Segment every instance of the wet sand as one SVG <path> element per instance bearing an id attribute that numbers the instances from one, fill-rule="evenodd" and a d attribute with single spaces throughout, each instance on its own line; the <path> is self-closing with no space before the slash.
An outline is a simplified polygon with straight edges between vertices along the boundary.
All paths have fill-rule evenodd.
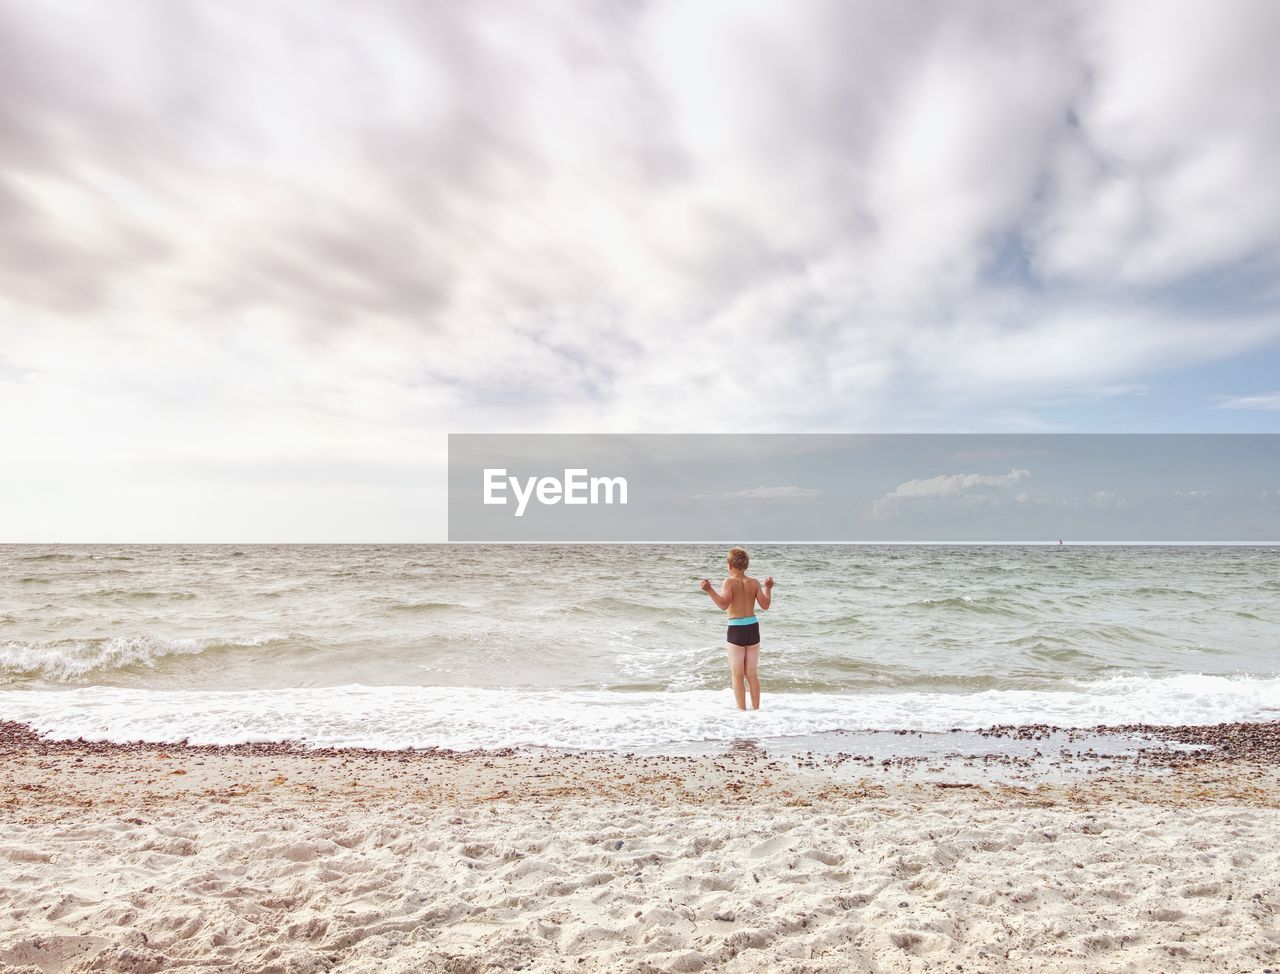
<path id="1" fill-rule="evenodd" d="M 1065 729 L 1033 726 L 941 735 L 850 734 L 773 748 L 747 740 L 718 753 L 617 755 L 514 750 L 492 752 L 313 750 L 280 743 L 221 747 L 45 741 L 19 725 L 0 724 L 0 971 L 163 971 L 196 966 L 216 971 L 861 971 L 1280 971 L 1280 723 L 1193 727 Z"/>

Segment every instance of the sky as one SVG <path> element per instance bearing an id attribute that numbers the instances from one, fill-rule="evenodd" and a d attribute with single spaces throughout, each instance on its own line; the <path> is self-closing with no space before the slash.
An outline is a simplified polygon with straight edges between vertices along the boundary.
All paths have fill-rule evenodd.
<path id="1" fill-rule="evenodd" d="M 994 3 L 972 2 L 425 2 L 0 2 L 0 541 L 405 541 L 445 537 L 447 434 L 469 432 L 1280 432 L 1280 59 L 1280 3 L 1258 2 Z M 932 476 L 1001 476 L 1009 468 L 939 469 Z"/>

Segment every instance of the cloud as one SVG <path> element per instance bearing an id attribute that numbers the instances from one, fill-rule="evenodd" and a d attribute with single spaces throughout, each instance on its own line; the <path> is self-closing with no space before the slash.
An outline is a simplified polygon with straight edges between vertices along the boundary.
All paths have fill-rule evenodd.
<path id="1" fill-rule="evenodd" d="M 780 486 L 759 486 L 714 494 L 698 494 L 690 497 L 689 501 L 696 503 L 717 503 L 746 501 L 804 500 L 824 496 L 825 492 L 821 490 L 794 485 L 784 485 Z"/>
<path id="2" fill-rule="evenodd" d="M 810 498 L 821 496 L 824 492 L 820 490 L 792 485 L 785 486 L 762 486 L 739 490 L 719 495 L 724 500 L 765 500 Z"/>
<path id="3" fill-rule="evenodd" d="M 891 2 L 605 4 L 600 6 L 288 2 L 253 12 L 195 2 L 60 3 L 0 5 L 0 348 L 24 382 L 0 384 L 0 414 L 26 418 L 6 439 L 14 463 L 73 454 L 160 460 L 175 448 L 234 463 L 278 455 L 378 462 L 440 447 L 447 430 L 748 431 L 1045 428 L 1039 409 L 1149 384 L 1151 374 L 1272 347 L 1279 341 L 1280 121 L 1268 96 L 1280 79 L 1270 40 L 1280 28 L 1280 7 L 1265 0 L 1147 4 L 927 4 L 910 10 Z"/>
<path id="4" fill-rule="evenodd" d="M 1098 508 L 1124 508 L 1128 506 L 1128 499 L 1112 492 L 1104 490 L 1095 490 L 1090 497 L 1090 502 L 1093 507 Z"/>
<path id="5" fill-rule="evenodd" d="M 921 479 L 913 479 L 900 484 L 875 502 L 873 506 L 873 514 L 881 518 L 891 513 L 904 501 L 936 500 L 959 497 L 986 497 L 990 494 L 982 488 L 1009 488 L 1031 475 L 1031 471 L 1024 468 L 1011 468 L 1010 473 L 991 475 L 974 473 L 942 475 Z M 1025 493 L 1019 493 L 1015 499 L 1022 503 L 1030 500 Z"/>
<path id="6" fill-rule="evenodd" d="M 1218 408 L 1233 409 L 1275 411 L 1280 410 L 1280 391 L 1275 392 L 1238 396 L 1223 396 L 1217 397 Z"/>

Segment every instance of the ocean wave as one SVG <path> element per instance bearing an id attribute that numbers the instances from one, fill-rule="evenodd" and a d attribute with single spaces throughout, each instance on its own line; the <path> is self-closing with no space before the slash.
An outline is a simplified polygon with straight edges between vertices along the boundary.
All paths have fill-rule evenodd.
<path id="1" fill-rule="evenodd" d="M 279 633 L 227 639 L 164 638 L 148 635 L 81 640 L 67 639 L 47 641 L 11 641 L 0 644 L 0 674 L 10 679 L 39 679 L 55 683 L 76 682 L 93 673 L 137 667 L 151 668 L 167 657 L 201 654 L 216 649 L 258 647 L 289 638 Z"/>
<path id="2" fill-rule="evenodd" d="M 993 596 L 970 596 L 966 595 L 943 598 L 928 598 L 908 603 L 903 608 L 921 609 L 935 611 L 959 611 L 982 614 L 1017 615 L 1024 607 L 1010 604 Z"/>
<path id="3" fill-rule="evenodd" d="M 761 712 L 739 712 L 733 707 L 729 691 L 633 692 L 350 685 L 265 691 L 190 691 L 100 687 L 45 691 L 0 691 L 0 719 L 22 722 L 49 736 L 63 739 L 171 741 L 212 744 L 291 740 L 314 746 L 482 748 L 517 746 L 631 750 L 697 743 L 725 743 L 746 737 L 764 741 L 844 730 L 920 730 L 979 729 L 999 724 L 1049 723 L 1065 727 L 1128 724 L 1205 724 L 1280 718 L 1280 677 L 1182 674 L 1174 676 L 1117 676 L 1078 682 L 1070 689 L 1043 691 L 798 693 L 769 695 Z"/>
<path id="4" fill-rule="evenodd" d="M 1052 664 L 1057 667 L 1063 664 L 1087 665 L 1100 667 L 1108 664 L 1108 660 L 1100 654 L 1087 649 L 1072 645 L 1065 641 L 1037 636 L 1012 639 L 1009 644 L 1019 649 L 1019 660 L 1033 662 L 1044 662 Z"/>
<path id="5" fill-rule="evenodd" d="M 102 588 L 89 593 L 89 597 L 98 598 L 112 598 L 143 601 L 158 600 L 189 601 L 200 597 L 198 593 L 187 591 L 167 591 L 120 588 Z"/>
<path id="6" fill-rule="evenodd" d="M 857 614 L 847 613 L 827 618 L 815 616 L 811 621 L 819 628 L 826 631 L 845 633 L 866 626 L 867 619 Z"/>
<path id="7" fill-rule="evenodd" d="M 1161 644 L 1164 635 L 1157 630 L 1135 625 L 1109 624 L 1074 626 L 1071 630 L 1078 639 L 1087 639 L 1094 645 L 1113 649 L 1118 645 L 1127 643 L 1143 645 Z"/>
<path id="8" fill-rule="evenodd" d="M 1129 590 L 1129 594 L 1144 596 L 1169 596 L 1180 599 L 1189 596 L 1205 599 L 1210 597 L 1203 592 L 1195 589 L 1157 585 L 1144 585 Z"/>
<path id="9" fill-rule="evenodd" d="M 428 613 L 462 607 L 458 604 L 450 602 L 422 601 L 420 602 L 396 602 L 387 606 L 390 611 L 408 613 Z"/>
<path id="10" fill-rule="evenodd" d="M 652 602 L 645 602 L 611 596 L 596 596 L 574 604 L 546 607 L 541 614 L 548 615 L 601 615 L 629 619 L 646 616 L 651 617 L 665 616 L 670 614 L 670 607 Z"/>

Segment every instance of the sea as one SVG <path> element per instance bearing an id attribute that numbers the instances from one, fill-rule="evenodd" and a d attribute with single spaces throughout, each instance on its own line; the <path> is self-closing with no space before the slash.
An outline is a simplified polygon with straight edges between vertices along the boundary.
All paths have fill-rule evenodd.
<path id="1" fill-rule="evenodd" d="M 751 547 L 751 575 L 775 578 L 774 603 L 761 617 L 762 709 L 740 713 L 733 704 L 724 642 L 725 617 L 698 588 L 701 578 L 723 579 L 725 547 L 704 545 L 18 545 L 0 546 L 0 716 L 61 739 L 219 743 L 293 741 L 316 747 L 489 749 L 512 746 L 651 752 L 730 742 L 782 742 L 842 731 L 979 729 L 999 724 L 1193 724 L 1280 719 L 1280 548 L 1264 546 L 1090 545 L 761 545 Z"/>

